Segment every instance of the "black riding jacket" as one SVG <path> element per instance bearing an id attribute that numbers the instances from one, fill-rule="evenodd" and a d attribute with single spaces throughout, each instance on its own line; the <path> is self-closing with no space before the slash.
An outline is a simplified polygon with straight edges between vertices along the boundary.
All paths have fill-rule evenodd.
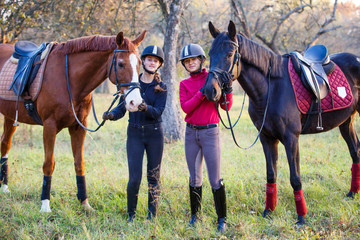
<path id="1" fill-rule="evenodd" d="M 162 82 L 159 84 L 161 88 L 165 89 L 165 91 L 155 92 L 154 89 L 157 83 L 154 79 L 151 83 L 146 83 L 139 81 L 141 89 L 140 91 L 141 95 L 148 107 L 148 110 L 146 111 L 129 112 L 129 123 L 140 125 L 145 125 L 154 124 L 162 122 L 161 116 L 165 108 L 167 96 L 166 85 Z M 120 98 L 119 103 L 111 112 L 115 118 L 111 120 L 116 120 L 121 118 L 125 115 L 126 111 L 127 111 L 125 107 L 124 98 Z"/>

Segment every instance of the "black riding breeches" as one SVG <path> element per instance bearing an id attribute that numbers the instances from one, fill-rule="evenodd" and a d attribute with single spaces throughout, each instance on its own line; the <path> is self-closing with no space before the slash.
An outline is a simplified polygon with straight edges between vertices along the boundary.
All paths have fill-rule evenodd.
<path id="1" fill-rule="evenodd" d="M 146 126 L 140 126 L 129 124 L 127 134 L 128 134 L 127 141 L 127 153 L 128 159 L 129 179 L 127 187 L 128 214 L 133 215 L 135 214 L 139 190 L 142 177 L 142 169 L 144 153 L 146 151 L 147 161 L 147 176 L 149 193 L 148 202 L 149 212 L 155 215 L 160 191 L 159 181 L 160 179 L 160 170 L 163 151 L 163 130 L 161 124 L 158 124 Z"/>

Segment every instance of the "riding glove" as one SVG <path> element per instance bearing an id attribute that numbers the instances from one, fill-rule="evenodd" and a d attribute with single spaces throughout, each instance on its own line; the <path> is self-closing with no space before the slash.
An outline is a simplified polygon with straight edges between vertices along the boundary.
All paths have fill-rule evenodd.
<path id="1" fill-rule="evenodd" d="M 103 120 L 113 120 L 114 119 L 114 115 L 111 113 L 107 111 L 105 113 L 104 111 L 103 117 L 102 115 Z"/>
<path id="2" fill-rule="evenodd" d="M 223 89 L 225 93 L 231 93 L 233 89 L 232 90 L 231 82 L 226 82 L 228 83 L 224 83 Z"/>
<path id="3" fill-rule="evenodd" d="M 143 102 L 138 106 L 138 110 L 141 111 L 147 111 L 148 109 L 148 107 L 146 103 L 144 102 Z"/>

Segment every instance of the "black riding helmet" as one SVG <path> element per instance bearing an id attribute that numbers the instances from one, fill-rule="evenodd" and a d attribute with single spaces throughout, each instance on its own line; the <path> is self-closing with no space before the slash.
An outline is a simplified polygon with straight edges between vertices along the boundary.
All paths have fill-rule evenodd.
<path id="1" fill-rule="evenodd" d="M 151 46 L 147 46 L 142 52 L 141 57 L 143 67 L 145 71 L 151 74 L 153 74 L 157 72 L 157 71 L 162 65 L 164 61 L 164 54 L 163 50 L 159 47 L 155 45 L 149 45 Z M 147 70 L 144 65 L 143 60 L 144 60 L 146 56 L 154 56 L 159 58 L 161 63 L 157 70 L 153 72 Z"/>
<path id="2" fill-rule="evenodd" d="M 205 53 L 201 46 L 197 44 L 193 44 L 191 43 L 183 47 L 183 48 L 180 55 L 180 60 L 183 66 L 186 68 L 184 64 L 184 60 L 188 58 L 195 57 L 200 57 L 201 59 L 201 63 L 199 71 L 193 73 L 197 73 L 202 71 L 202 64 L 204 59 L 206 59 Z"/>

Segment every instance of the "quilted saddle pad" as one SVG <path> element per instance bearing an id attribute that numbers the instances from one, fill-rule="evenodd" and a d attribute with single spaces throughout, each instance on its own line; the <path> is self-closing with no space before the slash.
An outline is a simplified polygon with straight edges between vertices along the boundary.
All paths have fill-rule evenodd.
<path id="1" fill-rule="evenodd" d="M 329 84 L 332 92 L 332 97 L 330 91 L 326 97 L 321 100 L 321 108 L 323 112 L 327 112 L 331 111 L 338 110 L 349 107 L 353 103 L 354 99 L 351 90 L 350 86 L 344 74 L 339 67 L 335 63 L 336 67 L 334 71 L 328 75 Z M 302 83 L 300 76 L 296 72 L 293 66 L 291 59 L 289 57 L 288 66 L 288 70 L 292 86 L 294 91 L 297 104 L 298 108 L 303 114 L 307 113 L 310 107 L 312 97 L 312 93 L 307 90 Z"/>

